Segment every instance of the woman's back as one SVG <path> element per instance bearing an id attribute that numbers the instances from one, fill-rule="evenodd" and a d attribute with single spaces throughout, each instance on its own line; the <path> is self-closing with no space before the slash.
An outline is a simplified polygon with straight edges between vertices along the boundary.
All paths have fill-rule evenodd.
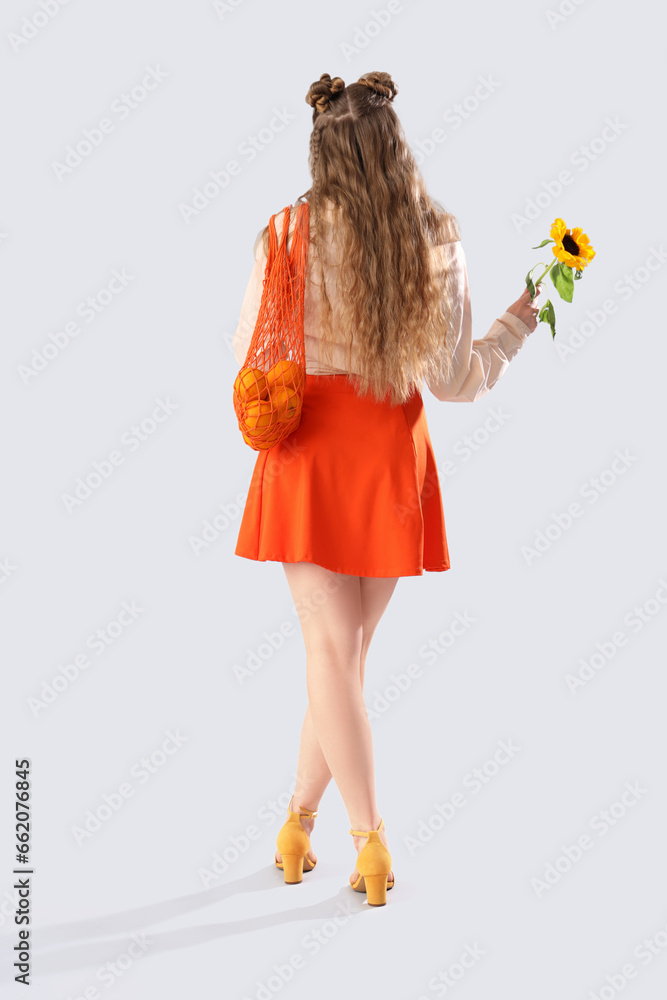
<path id="1" fill-rule="evenodd" d="M 428 376 L 425 380 L 431 392 L 441 401 L 473 401 L 488 392 L 499 379 L 530 333 L 530 328 L 514 313 L 505 310 L 494 322 L 484 338 L 474 340 L 466 258 L 460 238 L 431 247 L 431 267 L 446 282 L 452 350 L 452 373 L 448 379 L 438 376 Z M 309 249 L 304 304 L 304 335 L 306 370 L 308 374 L 358 373 L 357 342 L 353 330 L 351 334 L 351 355 L 348 363 L 347 340 L 342 325 L 335 322 L 340 300 L 338 273 L 342 264 L 334 224 L 327 227 L 328 237 L 324 252 L 311 244 Z M 233 343 L 236 360 L 242 365 L 251 340 L 260 305 L 267 258 L 263 226 L 254 242 L 255 261 L 246 290 Z M 320 267 L 323 273 L 333 316 L 333 334 L 328 338 L 331 345 L 331 363 L 323 360 L 321 346 L 323 302 Z M 287 237 L 287 249 L 290 250 L 296 211 L 293 207 Z M 278 211 L 275 216 L 276 233 L 279 241 L 282 233 L 283 213 Z M 330 221 L 335 217 L 332 208 L 324 208 L 321 213 Z M 456 227 L 450 227 L 450 234 L 456 234 Z"/>

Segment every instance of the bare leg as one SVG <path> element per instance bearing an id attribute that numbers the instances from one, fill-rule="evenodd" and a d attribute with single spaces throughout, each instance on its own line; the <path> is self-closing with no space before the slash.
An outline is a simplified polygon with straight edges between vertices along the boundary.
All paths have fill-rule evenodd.
<path id="1" fill-rule="evenodd" d="M 360 661 L 360 683 L 363 690 L 366 657 L 372 637 L 394 591 L 398 578 L 378 578 L 360 577 L 363 630 L 362 653 Z M 352 837 L 357 853 L 366 844 L 367 838 Z M 386 823 L 380 833 L 380 837 L 387 847 Z M 356 868 L 350 878 L 351 883 L 355 883 L 360 873 Z M 378 824 L 373 827 L 358 827 L 352 826 L 353 829 L 360 829 L 367 830 L 376 828 Z M 393 872 L 389 872 L 389 880 L 393 880 Z"/>
<path id="2" fill-rule="evenodd" d="M 311 563 L 283 563 L 292 595 L 299 614 L 306 648 L 309 703 L 302 728 L 297 779 L 292 808 L 316 809 L 333 773 L 347 809 L 352 828 L 368 830 L 376 828 L 380 820 L 375 800 L 374 769 L 371 730 L 362 694 L 366 657 L 372 636 L 399 578 L 362 578 L 334 573 Z M 310 833 L 315 821 L 302 817 L 302 825 Z M 355 838 L 355 846 L 360 850 L 366 838 Z"/>

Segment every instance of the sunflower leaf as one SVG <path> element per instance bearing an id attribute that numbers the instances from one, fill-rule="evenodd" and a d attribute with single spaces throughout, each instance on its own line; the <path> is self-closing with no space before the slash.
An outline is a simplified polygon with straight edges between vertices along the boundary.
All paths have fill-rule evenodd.
<path id="1" fill-rule="evenodd" d="M 577 269 L 574 274 L 574 280 L 582 279 L 583 271 L 582 269 Z"/>
<path id="2" fill-rule="evenodd" d="M 559 261 L 550 268 L 550 273 L 553 283 L 561 298 L 568 302 L 572 302 L 573 294 L 573 283 L 572 268 Z"/>
<path id="3" fill-rule="evenodd" d="M 531 248 L 534 249 L 538 249 L 543 247 L 549 243 L 555 242 L 554 240 L 550 238 L 545 238 L 538 246 Z"/>
<path id="4" fill-rule="evenodd" d="M 538 322 L 548 322 L 550 326 L 552 335 L 552 339 L 555 338 L 556 333 L 555 324 L 555 314 L 553 305 L 549 299 L 540 311 L 538 315 Z"/>
<path id="5" fill-rule="evenodd" d="M 536 291 L 534 283 L 529 272 L 526 276 L 526 285 L 530 293 L 531 301 L 535 296 Z"/>

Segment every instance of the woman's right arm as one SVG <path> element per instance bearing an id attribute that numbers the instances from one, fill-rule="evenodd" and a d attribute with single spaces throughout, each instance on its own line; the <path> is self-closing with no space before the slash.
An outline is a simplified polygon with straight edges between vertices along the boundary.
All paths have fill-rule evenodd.
<path id="1" fill-rule="evenodd" d="M 443 263 L 448 270 L 452 301 L 452 322 L 454 330 L 454 349 L 452 355 L 453 376 L 446 381 L 442 377 L 426 379 L 430 391 L 441 401 L 474 402 L 493 388 L 537 325 L 537 316 L 541 306 L 537 303 L 543 287 L 538 286 L 537 294 L 531 302 L 528 290 L 495 320 L 484 338 L 473 340 L 470 295 L 465 254 L 459 240 L 437 248 L 444 254 Z"/>

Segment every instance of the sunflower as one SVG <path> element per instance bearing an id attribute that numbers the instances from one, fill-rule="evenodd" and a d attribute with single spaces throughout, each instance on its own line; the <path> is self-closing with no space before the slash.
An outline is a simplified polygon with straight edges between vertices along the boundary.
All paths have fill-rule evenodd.
<path id="1" fill-rule="evenodd" d="M 581 227 L 576 227 L 571 230 L 566 228 L 563 218 L 557 218 L 552 225 L 550 233 L 556 244 L 551 248 L 558 261 L 570 267 L 579 270 L 583 269 L 593 258 L 595 254 L 587 235 L 583 233 Z"/>

